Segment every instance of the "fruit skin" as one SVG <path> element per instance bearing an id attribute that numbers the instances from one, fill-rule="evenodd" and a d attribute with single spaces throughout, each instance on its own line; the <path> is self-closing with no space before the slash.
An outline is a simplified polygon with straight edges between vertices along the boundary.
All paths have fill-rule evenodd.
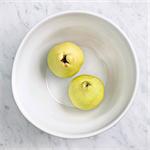
<path id="1" fill-rule="evenodd" d="M 92 75 L 80 75 L 72 80 L 69 86 L 68 94 L 69 94 L 70 99 L 75 107 L 76 107 L 82 110 L 90 110 L 96 108 L 102 101 L 104 97 L 104 85 L 102 81 L 99 78 Z"/>
<path id="2" fill-rule="evenodd" d="M 47 61 L 49 69 L 53 72 L 56 76 L 64 78 L 70 77 L 77 73 L 80 69 L 84 61 L 84 56 L 82 51 L 80 47 L 75 44 L 71 42 L 65 42 L 58 44 L 51 49 L 48 54 Z"/>

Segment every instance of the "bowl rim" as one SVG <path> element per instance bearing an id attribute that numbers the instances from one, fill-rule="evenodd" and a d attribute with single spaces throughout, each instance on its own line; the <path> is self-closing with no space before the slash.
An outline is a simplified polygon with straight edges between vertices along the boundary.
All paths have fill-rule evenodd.
<path id="1" fill-rule="evenodd" d="M 111 128 L 118 123 L 121 119 L 127 112 L 133 103 L 138 86 L 139 80 L 139 66 L 136 54 L 132 45 L 129 39 L 122 29 L 108 18 L 100 14 L 94 12 L 88 11 L 78 10 L 74 10 L 72 11 L 65 11 L 48 16 L 32 27 L 27 33 L 23 39 L 17 50 L 13 65 L 12 70 L 12 75 L 11 79 L 12 91 L 15 102 L 17 106 L 23 115 L 25 119 L 35 126 L 35 127 L 44 132 L 58 137 L 65 138 L 76 139 L 90 137 L 101 133 Z M 28 114 L 21 106 L 19 103 L 19 99 L 17 99 L 15 88 L 15 72 L 18 58 L 22 48 L 24 44 L 28 38 L 33 32 L 35 30 L 41 25 L 45 22 L 56 17 L 66 15 L 68 14 L 83 14 L 93 16 L 102 19 L 117 29 L 125 39 L 129 45 L 132 53 L 135 65 L 135 74 L 136 78 L 134 87 L 133 92 L 131 96 L 130 100 L 127 105 L 124 109 L 118 116 L 118 117 L 102 128 L 98 130 L 93 132 L 76 135 L 65 134 L 53 131 L 50 132 L 43 128 L 38 124 L 32 120 Z"/>

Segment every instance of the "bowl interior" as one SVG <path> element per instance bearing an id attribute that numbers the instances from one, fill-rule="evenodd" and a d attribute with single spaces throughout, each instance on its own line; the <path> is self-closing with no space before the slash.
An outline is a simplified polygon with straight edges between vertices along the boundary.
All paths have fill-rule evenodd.
<path id="1" fill-rule="evenodd" d="M 30 32 L 21 45 L 16 57 L 13 70 L 13 91 L 17 104 L 28 120 L 41 129 L 52 134 L 65 137 L 80 137 L 92 134 L 101 130 L 105 127 L 109 125 L 118 118 L 119 115 L 123 112 L 130 102 L 135 87 L 136 77 L 136 71 L 135 62 L 131 48 L 124 36 L 111 24 L 107 21 L 103 19 L 93 15 L 81 13 L 67 13 L 46 20 L 39 25 Z M 48 70 L 46 61 L 48 52 L 51 47 L 56 44 L 65 41 L 71 41 L 79 45 L 83 49 L 85 56 L 85 61 L 83 66 L 80 71 L 74 77 L 81 74 L 90 74 L 98 76 L 104 81 L 105 87 L 105 97 L 101 105 L 97 109 L 90 111 L 81 111 L 74 108 L 69 100 L 67 92 L 68 84 L 72 78 L 62 79 L 56 77 Z"/>

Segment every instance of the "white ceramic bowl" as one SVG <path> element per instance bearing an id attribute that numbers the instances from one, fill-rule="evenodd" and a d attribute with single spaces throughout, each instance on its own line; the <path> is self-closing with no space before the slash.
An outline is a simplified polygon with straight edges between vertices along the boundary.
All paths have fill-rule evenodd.
<path id="1" fill-rule="evenodd" d="M 38 128 L 50 134 L 62 137 L 71 138 L 79 138 L 92 136 L 102 132 L 115 125 L 125 113 L 133 101 L 133 97 L 137 86 L 138 74 L 136 57 L 132 47 L 128 39 L 122 31 L 115 25 L 103 17 L 92 13 L 77 11 L 79 12 L 67 12 L 59 14 L 46 18 L 34 27 L 31 30 L 26 36 L 19 47 L 14 63 L 12 75 L 12 88 L 15 100 L 20 110 L 26 118 Z M 91 74 L 101 77 L 105 84 L 105 97 L 103 102 L 97 109 L 90 111 L 81 111 L 73 107 L 69 100 L 67 93 L 68 84 L 72 78 L 64 79 L 57 78 L 48 70 L 46 60 L 49 49 L 55 44 L 63 41 L 72 41 L 79 45 L 83 49 L 85 56 L 85 62 L 81 70 L 76 76 L 80 74 Z"/>

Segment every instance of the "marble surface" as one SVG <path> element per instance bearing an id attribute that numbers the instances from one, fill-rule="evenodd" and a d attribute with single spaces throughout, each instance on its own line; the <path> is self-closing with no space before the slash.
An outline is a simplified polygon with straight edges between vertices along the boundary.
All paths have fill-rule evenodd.
<path id="1" fill-rule="evenodd" d="M 148 138 L 148 130 L 150 127 L 150 120 L 148 117 L 148 87 L 147 89 L 148 77 L 147 66 L 148 36 L 147 32 L 148 28 L 147 24 L 148 22 L 148 10 L 147 3 L 133 2 L 134 3 L 127 2 L 123 3 L 113 2 L 102 2 L 94 1 L 96 2 L 86 1 L 82 2 L 78 1 L 49 1 L 41 3 L 37 2 L 28 2 L 24 3 L 14 2 L 4 2 L 0 1 L 0 150 L 6 149 L 28 149 L 39 150 L 43 149 L 70 150 L 79 150 L 83 149 L 90 150 L 126 150 L 130 149 L 139 150 L 148 150 L 148 145 L 150 141 Z M 71 139 L 65 139 L 49 135 L 39 130 L 27 121 L 23 116 L 17 107 L 13 98 L 11 87 L 11 74 L 14 58 L 18 47 L 22 39 L 31 28 L 42 19 L 49 15 L 55 14 L 67 10 L 88 10 L 106 16 L 122 28 L 126 33 L 133 44 L 139 61 L 140 75 L 139 87 L 133 104 L 123 119 L 115 126 L 109 130 L 99 135 L 93 137 L 75 140 Z"/>

